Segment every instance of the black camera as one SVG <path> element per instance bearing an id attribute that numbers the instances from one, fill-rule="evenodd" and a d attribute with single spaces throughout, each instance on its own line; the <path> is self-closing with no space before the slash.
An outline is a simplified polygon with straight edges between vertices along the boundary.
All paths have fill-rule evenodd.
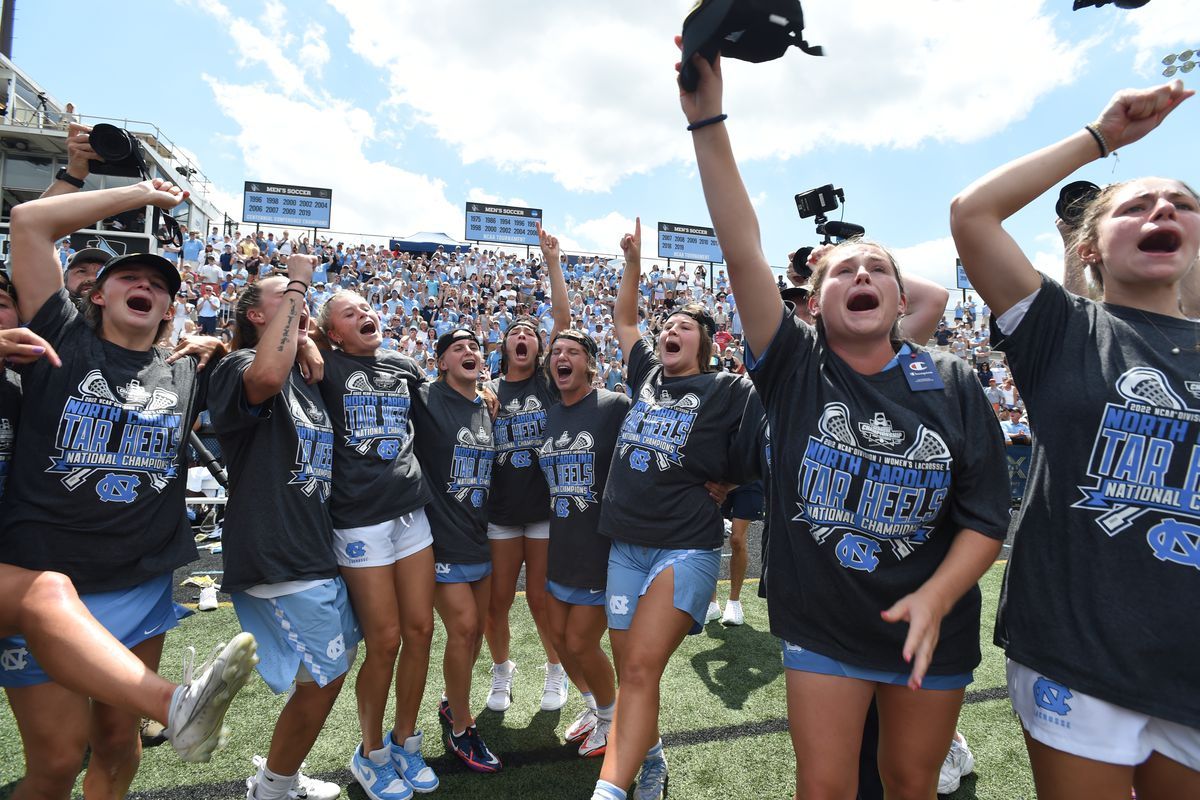
<path id="1" fill-rule="evenodd" d="M 129 132 L 112 124 L 100 123 L 93 127 L 89 136 L 89 144 L 103 161 L 89 160 L 89 171 L 93 174 L 143 178 L 149 175 L 140 141 Z"/>
<path id="2" fill-rule="evenodd" d="M 802 219 L 816 216 L 820 217 L 837 208 L 839 199 L 844 200 L 843 190 L 834 188 L 831 183 L 821 187 L 795 195 L 795 201 L 799 215 Z"/>
<path id="3" fill-rule="evenodd" d="M 803 219 L 813 217 L 816 224 L 816 232 L 823 236 L 822 244 L 832 244 L 835 238 L 840 241 L 865 234 L 865 230 L 862 226 L 849 222 L 828 220 L 827 213 L 839 207 L 839 201 L 845 202 L 844 191 L 830 184 L 812 190 L 794 195 L 799 216 Z"/>

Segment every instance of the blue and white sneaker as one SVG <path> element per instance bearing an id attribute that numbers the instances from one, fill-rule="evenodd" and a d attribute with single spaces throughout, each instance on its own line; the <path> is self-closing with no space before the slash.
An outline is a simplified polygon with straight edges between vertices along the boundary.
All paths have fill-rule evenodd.
<path id="1" fill-rule="evenodd" d="M 411 800 L 413 791 L 406 781 L 399 776 L 390 756 L 389 748 L 383 748 L 364 756 L 361 744 L 355 751 L 350 762 L 350 772 L 371 800 Z"/>
<path id="2" fill-rule="evenodd" d="M 668 770 L 664 753 L 656 757 L 652 757 L 644 761 L 633 792 L 633 800 L 666 800 L 668 784 Z"/>
<path id="3" fill-rule="evenodd" d="M 502 764 L 499 758 L 491 752 L 481 738 L 475 725 L 471 725 L 460 735 L 455 735 L 452 730 L 447 734 L 446 739 L 447 748 L 462 760 L 468 768 L 480 773 L 496 773 L 502 769 Z"/>
<path id="4" fill-rule="evenodd" d="M 386 738 L 389 748 L 393 765 L 397 771 L 416 793 L 430 793 L 439 787 L 439 779 L 432 769 L 426 763 L 422 755 L 423 733 L 418 730 L 402 744 L 396 744 L 393 734 L 390 730 Z"/>

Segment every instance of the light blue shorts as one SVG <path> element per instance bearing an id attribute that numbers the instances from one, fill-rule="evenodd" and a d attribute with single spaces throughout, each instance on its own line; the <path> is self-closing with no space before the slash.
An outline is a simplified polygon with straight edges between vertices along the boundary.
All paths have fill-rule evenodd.
<path id="1" fill-rule="evenodd" d="M 851 665 L 800 647 L 780 639 L 784 666 L 788 669 L 906 687 L 910 673 L 893 672 L 867 668 Z M 924 690 L 955 690 L 964 688 L 973 681 L 973 672 L 951 675 L 936 675 L 926 674 L 920 686 Z"/>
<path id="2" fill-rule="evenodd" d="M 339 577 L 303 591 L 274 598 L 260 598 L 241 592 L 232 595 L 233 604 L 243 629 L 254 635 L 258 644 L 259 663 L 256 670 L 276 695 L 286 691 L 295 679 L 305 683 L 307 678 L 323 687 L 347 672 L 353 662 L 356 646 L 362 638 L 343 580 Z"/>
<path id="3" fill-rule="evenodd" d="M 722 550 L 679 550 L 650 548 L 614 540 L 610 550 L 606 593 L 608 626 L 616 630 L 628 630 L 631 626 L 638 602 L 661 572 L 673 567 L 674 575 L 673 606 L 693 618 L 695 623 L 688 634 L 695 634 L 702 631 L 708 604 L 716 587 Z"/>
<path id="4" fill-rule="evenodd" d="M 440 583 L 473 583 L 489 576 L 492 571 L 491 561 L 472 564 L 435 563 L 435 582 Z"/>
<path id="5" fill-rule="evenodd" d="M 548 580 L 546 586 L 549 593 L 556 599 L 565 604 L 581 606 L 603 606 L 606 602 L 605 589 L 590 589 L 574 587 Z"/>
<path id="6" fill-rule="evenodd" d="M 82 595 L 80 599 L 99 623 L 126 647 L 131 648 L 178 625 L 171 593 L 172 575 L 168 573 L 132 587 L 117 590 Z M 42 669 L 28 649 L 24 637 L 14 636 L 0 640 L 0 687 L 15 688 L 42 684 L 53 681 Z"/>

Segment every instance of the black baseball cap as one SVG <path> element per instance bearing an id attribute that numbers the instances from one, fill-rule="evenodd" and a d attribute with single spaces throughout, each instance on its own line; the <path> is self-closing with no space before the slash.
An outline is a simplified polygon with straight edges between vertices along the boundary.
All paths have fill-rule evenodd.
<path id="1" fill-rule="evenodd" d="M 685 91 L 695 91 L 699 78 L 690 64 L 693 55 L 699 53 L 711 62 L 718 52 L 727 57 L 756 63 L 781 58 L 792 44 L 811 55 L 823 55 L 822 48 L 810 46 L 803 38 L 803 15 L 800 0 L 700 0 L 683 21 L 680 84 Z"/>
<path id="2" fill-rule="evenodd" d="M 122 268 L 139 265 L 148 266 L 156 269 L 166 281 L 169 293 L 173 297 L 177 294 L 182 282 L 179 272 L 173 264 L 159 255 L 140 253 L 134 253 L 112 259 L 107 262 L 98 274 L 96 279 L 97 285 L 108 275 Z"/>
<path id="3" fill-rule="evenodd" d="M 66 269 L 69 270 L 77 264 L 84 263 L 95 263 L 106 264 L 113 256 L 111 252 L 98 248 L 85 248 L 76 252 L 68 261 Z"/>
<path id="4" fill-rule="evenodd" d="M 474 341 L 478 347 L 480 342 L 471 330 L 464 328 L 459 328 L 449 331 L 438 338 L 435 347 L 436 358 L 440 359 L 449 348 L 457 341 L 468 339 Z"/>

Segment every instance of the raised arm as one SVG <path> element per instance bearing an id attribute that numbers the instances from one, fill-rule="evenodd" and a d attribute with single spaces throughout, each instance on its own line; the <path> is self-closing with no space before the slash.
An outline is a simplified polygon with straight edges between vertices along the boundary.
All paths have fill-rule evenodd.
<path id="1" fill-rule="evenodd" d="M 259 405 L 282 391 L 296 359 L 299 322 L 306 313 L 306 294 L 296 282 L 310 285 L 315 258 L 307 255 L 293 254 L 287 258 L 288 284 L 274 313 L 261 332 L 253 363 L 243 372 L 243 386 L 247 402 L 252 405 Z"/>
<path id="2" fill-rule="evenodd" d="M 81 182 L 86 180 L 90 172 L 89 160 L 102 160 L 90 145 L 90 137 L 91 127 L 72 122 L 68 128 L 67 147 L 68 161 L 65 171 L 69 177 Z M 43 198 L 78 192 L 81 188 L 65 180 L 61 180 L 56 178 L 41 196 Z"/>
<path id="3" fill-rule="evenodd" d="M 692 135 L 705 198 L 728 267 L 730 281 L 741 318 L 746 341 L 755 355 L 761 355 L 774 337 L 783 314 L 783 306 L 774 278 L 762 249 L 758 221 L 737 167 L 726 126 L 723 122 L 697 125 L 721 116 L 723 86 L 719 56 L 711 64 L 698 54 L 691 60 L 700 77 L 696 92 L 680 92 L 681 105 L 690 127 L 695 128 Z"/>
<path id="4" fill-rule="evenodd" d="M 15 206 L 11 214 L 11 249 L 9 261 L 13 282 L 19 294 L 19 314 L 25 322 L 31 319 L 51 295 L 64 286 L 61 266 L 55 254 L 55 243 L 72 232 L 104 218 L 145 205 L 155 205 L 168 211 L 186 198 L 188 193 L 160 178 L 125 187 L 45 197 Z"/>
<path id="5" fill-rule="evenodd" d="M 951 202 L 950 229 L 971 282 L 997 317 L 1040 287 L 1040 276 L 1001 223 L 1082 166 L 1117 149 L 1134 143 L 1155 128 L 1170 112 L 1194 92 L 1183 88 L 1181 81 L 1176 81 L 1146 90 L 1123 90 L 1114 96 L 1095 123 L 1050 146 L 1006 164 L 971 184 Z"/>
<path id="6" fill-rule="evenodd" d="M 634 345 L 639 337 L 637 322 L 638 304 L 640 295 L 639 288 L 641 274 L 640 263 L 641 231 L 640 216 L 635 221 L 635 233 L 623 235 L 620 245 L 624 255 L 625 263 L 613 312 L 614 326 L 621 351 L 627 363 Z"/>
<path id="7" fill-rule="evenodd" d="M 929 280 L 913 275 L 905 275 L 904 280 L 907 302 L 907 314 L 899 321 L 904 338 L 923 345 L 931 338 L 939 322 L 943 319 L 949 294 L 947 289 Z"/>
<path id="8" fill-rule="evenodd" d="M 551 342 L 558 332 L 570 328 L 572 323 L 569 294 L 561 266 L 561 250 L 557 238 L 547 233 L 538 223 L 538 229 L 540 247 L 550 280 L 551 288 L 551 311 L 554 323 L 549 338 Z"/>

